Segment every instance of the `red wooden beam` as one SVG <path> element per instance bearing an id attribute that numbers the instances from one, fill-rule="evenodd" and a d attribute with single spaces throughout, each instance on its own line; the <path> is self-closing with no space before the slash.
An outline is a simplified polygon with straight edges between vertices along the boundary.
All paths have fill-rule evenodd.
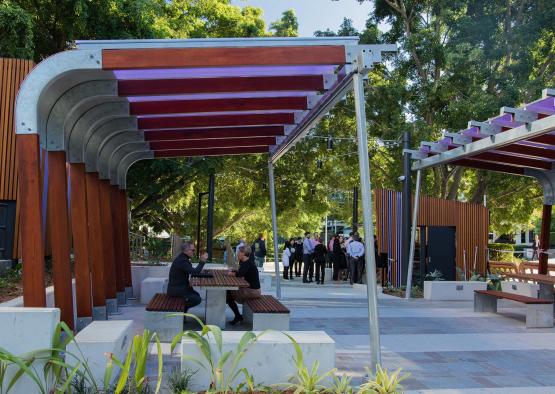
<path id="1" fill-rule="evenodd" d="M 92 287 L 93 307 L 105 307 L 105 293 L 104 264 L 102 230 L 100 200 L 98 173 L 85 173 L 87 200 L 87 213 L 89 236 L 88 242 L 89 250 Z"/>
<path id="2" fill-rule="evenodd" d="M 114 241 L 111 205 L 110 186 L 109 181 L 103 180 L 99 180 L 100 217 L 102 228 L 101 232 L 102 236 L 104 269 L 105 295 L 106 299 L 116 299 L 117 297 L 116 277 L 117 273 L 115 263 L 116 256 L 114 250 Z"/>
<path id="3" fill-rule="evenodd" d="M 261 127 L 240 127 L 218 128 L 194 129 L 155 130 L 148 130 L 144 131 L 144 137 L 146 141 L 160 141 L 183 140 L 208 139 L 242 138 L 247 137 L 284 136 L 284 126 L 263 126 Z"/>
<path id="4" fill-rule="evenodd" d="M 72 289 L 72 278 L 70 262 L 70 242 L 68 213 L 66 159 L 64 150 L 63 151 L 48 152 L 48 197 L 47 208 L 50 213 L 48 222 L 50 234 L 52 253 L 52 269 L 53 277 L 55 306 L 60 308 L 60 319 L 64 322 L 72 329 L 74 328 L 73 302 Z"/>
<path id="5" fill-rule="evenodd" d="M 20 232 L 21 238 L 24 242 L 24 247 L 21 248 L 23 277 L 22 276 L 24 307 L 46 307 L 46 297 L 44 277 L 44 247 L 42 229 L 41 188 L 39 138 L 38 134 L 18 134 L 16 138 L 18 166 L 18 195 L 20 210 Z"/>
<path id="6" fill-rule="evenodd" d="M 258 138 L 240 138 L 220 139 L 198 140 L 166 141 L 155 141 L 149 143 L 151 150 L 173 150 L 187 149 L 218 148 L 244 147 L 257 146 L 265 146 L 276 145 L 275 137 L 262 137 Z"/>
<path id="7" fill-rule="evenodd" d="M 530 146 L 526 145 L 517 144 L 513 144 L 499 148 L 496 148 L 496 151 L 500 151 L 520 154 L 537 158 L 547 158 L 555 161 L 555 150 Z"/>
<path id="8" fill-rule="evenodd" d="M 550 134 L 547 134 L 543 135 L 530 139 L 530 141 L 544 144 L 548 145 L 552 145 L 555 146 L 555 135 Z"/>
<path id="9" fill-rule="evenodd" d="M 225 148 L 203 149 L 193 149 L 171 150 L 163 150 L 154 152 L 156 158 L 182 157 L 203 156 L 217 156 L 234 155 L 247 154 L 268 153 L 268 146 L 256 146 L 254 147 L 243 147 Z"/>
<path id="10" fill-rule="evenodd" d="M 118 186 L 110 185 L 110 195 L 111 201 L 110 205 L 113 227 L 112 236 L 113 234 L 113 244 L 115 257 L 116 281 L 116 288 L 118 293 L 125 294 L 125 284 L 124 251 L 123 246 L 121 217 L 119 214 L 120 205 L 119 198 L 119 190 Z"/>
<path id="11" fill-rule="evenodd" d="M 85 175 L 85 165 L 82 163 L 72 163 L 70 166 L 70 179 L 71 185 L 70 189 L 71 227 L 73 238 L 73 244 L 74 264 L 77 313 L 77 318 L 92 318 L 91 279 L 89 257 L 88 237 L 89 237 L 87 217 L 87 205 Z"/>
<path id="12" fill-rule="evenodd" d="M 162 114 L 197 113 L 206 112 L 241 111 L 278 110 L 307 110 L 307 97 L 265 97 L 263 98 L 241 98 L 219 99 L 195 100 L 172 100 L 156 101 L 134 102 L 130 103 L 130 114 L 135 115 Z"/>
<path id="13" fill-rule="evenodd" d="M 206 93 L 260 92 L 261 91 L 320 91 L 324 90 L 324 79 L 322 75 L 295 75 L 291 76 L 270 76 L 248 77 L 223 77 L 172 79 L 154 79 L 118 80 L 118 94 L 121 96 L 137 96 Z"/>
<path id="14" fill-rule="evenodd" d="M 199 127 L 243 126 L 246 125 L 264 125 L 291 124 L 295 124 L 295 118 L 293 113 L 269 113 L 266 114 L 230 115 L 196 116 L 170 116 L 164 117 L 142 118 L 138 119 L 138 127 L 141 129 L 161 129 L 176 128 Z"/>
<path id="15" fill-rule="evenodd" d="M 194 67 L 239 66 L 286 65 L 316 65 L 345 64 L 345 46 L 304 46 L 262 47 L 222 47 L 200 48 L 154 48 L 132 49 L 102 49 L 102 66 L 104 70 Z"/>
<path id="16" fill-rule="evenodd" d="M 540 160 L 524 158 L 520 157 L 494 153 L 490 152 L 485 152 L 472 157 L 472 159 L 494 162 L 503 164 L 507 164 L 531 168 L 550 170 L 553 163 Z"/>
<path id="17" fill-rule="evenodd" d="M 498 164 L 476 160 L 468 159 L 461 159 L 448 164 L 478 169 L 488 170 L 493 171 L 507 173 L 517 175 L 524 175 L 524 169 L 520 167 L 516 167 L 508 165 Z"/>
<path id="18" fill-rule="evenodd" d="M 119 213 L 122 226 L 121 228 L 122 234 L 122 244 L 124 263 L 125 282 L 125 286 L 132 288 L 132 281 L 131 266 L 129 244 L 130 246 L 129 237 L 128 208 L 127 203 L 127 198 L 125 190 L 119 190 Z"/>

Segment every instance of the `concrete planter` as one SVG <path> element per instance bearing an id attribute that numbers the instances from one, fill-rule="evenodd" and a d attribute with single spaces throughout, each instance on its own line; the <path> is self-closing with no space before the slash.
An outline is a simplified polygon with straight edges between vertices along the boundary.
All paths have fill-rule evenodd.
<path id="1" fill-rule="evenodd" d="M 466 300 L 470 301 L 474 299 L 474 290 L 487 290 L 487 283 L 480 281 L 424 281 L 424 298 L 428 300 Z"/>
<path id="2" fill-rule="evenodd" d="M 540 288 L 539 284 L 531 283 L 527 283 L 512 281 L 502 281 L 501 283 L 502 291 L 505 292 L 516 294 L 529 297 L 537 298 Z"/>

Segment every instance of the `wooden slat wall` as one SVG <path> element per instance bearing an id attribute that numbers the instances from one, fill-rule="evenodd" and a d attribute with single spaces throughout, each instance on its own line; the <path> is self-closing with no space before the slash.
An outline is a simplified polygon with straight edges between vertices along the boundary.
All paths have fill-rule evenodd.
<path id="1" fill-rule="evenodd" d="M 489 210 L 481 205 L 421 196 L 419 204 L 418 221 L 418 226 L 456 226 L 456 265 L 463 270 L 463 255 L 466 250 L 467 273 L 472 271 L 475 251 L 477 246 L 476 269 L 484 275 L 486 268 L 486 251 L 488 240 L 489 216 Z M 400 192 L 389 190 L 377 189 L 375 193 L 376 224 L 379 252 L 387 253 L 390 260 L 389 275 L 389 281 L 397 287 L 401 282 L 401 246 L 402 242 L 401 227 L 401 206 L 402 198 Z"/>
<path id="2" fill-rule="evenodd" d="M 34 66 L 33 62 L 29 60 L 0 58 L 0 200 L 17 200 L 18 190 L 18 182 L 15 138 L 14 125 L 15 100 L 21 83 Z M 14 259 L 19 257 L 19 204 L 17 204 L 16 221 L 13 254 Z"/>

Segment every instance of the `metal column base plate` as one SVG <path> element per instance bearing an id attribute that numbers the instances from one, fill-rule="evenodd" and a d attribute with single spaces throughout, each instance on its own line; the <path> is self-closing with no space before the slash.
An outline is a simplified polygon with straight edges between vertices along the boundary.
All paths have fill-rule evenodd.
<path id="1" fill-rule="evenodd" d="M 91 317 L 78 317 L 76 321 L 76 330 L 79 332 L 93 321 L 93 318 Z"/>
<path id="2" fill-rule="evenodd" d="M 92 317 L 93 321 L 100 320 L 107 320 L 107 310 L 106 306 L 95 306 L 97 307 L 93 307 L 93 315 Z"/>
<path id="3" fill-rule="evenodd" d="M 120 306 L 126 305 L 126 296 L 125 292 L 117 292 L 116 295 L 117 305 Z"/>
<path id="4" fill-rule="evenodd" d="M 106 310 L 108 315 L 114 314 L 118 314 L 117 298 L 113 298 L 111 299 L 106 299 Z"/>
<path id="5" fill-rule="evenodd" d="M 135 299 L 137 299 L 133 297 L 133 287 L 125 287 L 125 294 L 126 300 Z"/>

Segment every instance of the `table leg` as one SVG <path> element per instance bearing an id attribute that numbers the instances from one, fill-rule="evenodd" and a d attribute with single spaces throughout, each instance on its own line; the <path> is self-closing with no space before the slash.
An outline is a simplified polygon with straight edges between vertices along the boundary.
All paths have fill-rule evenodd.
<path id="1" fill-rule="evenodd" d="M 218 289 L 207 289 L 206 294 L 206 307 L 205 318 L 206 324 L 216 325 L 221 328 L 225 328 L 226 320 L 225 316 L 226 300 L 226 290 Z"/>

